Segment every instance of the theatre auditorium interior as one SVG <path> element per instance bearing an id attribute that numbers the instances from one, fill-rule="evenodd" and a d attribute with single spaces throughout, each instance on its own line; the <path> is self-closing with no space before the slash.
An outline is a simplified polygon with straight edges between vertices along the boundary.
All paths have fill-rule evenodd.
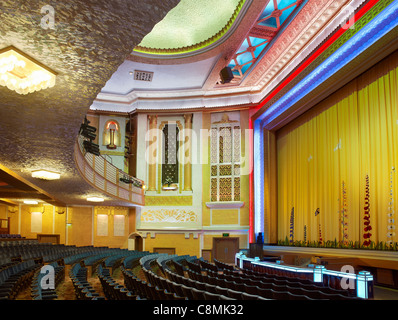
<path id="1" fill-rule="evenodd" d="M 124 0 L 106 1 L 0 0 L 0 300 L 216 300 L 296 300 L 398 300 L 398 143 L 398 0 Z"/>

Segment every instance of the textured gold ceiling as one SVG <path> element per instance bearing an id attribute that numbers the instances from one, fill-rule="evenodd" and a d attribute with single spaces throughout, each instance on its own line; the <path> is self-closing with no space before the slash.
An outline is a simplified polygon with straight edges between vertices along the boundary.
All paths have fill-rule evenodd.
<path id="1" fill-rule="evenodd" d="M 0 32 L 0 49 L 12 45 L 54 70 L 58 73 L 56 85 L 52 88 L 22 96 L 4 87 L 0 87 L 0 164 L 33 183 L 59 200 L 68 204 L 87 204 L 83 196 L 98 192 L 85 182 L 77 172 L 73 156 L 73 148 L 80 125 L 91 104 L 106 82 L 134 48 L 151 29 L 177 4 L 178 0 L 157 1 L 153 0 L 115 0 L 111 1 L 101 0 L 36 1 L 32 0 L 25 1 L 5 0 L 0 2 L 1 21 Z M 60 172 L 62 176 L 60 181 L 42 181 L 31 178 L 31 171 L 43 168 Z M 41 24 L 46 15 L 40 12 L 45 5 L 51 5 L 54 9 L 54 29 L 44 29 Z M 102 204 L 118 205 L 111 201 Z"/>

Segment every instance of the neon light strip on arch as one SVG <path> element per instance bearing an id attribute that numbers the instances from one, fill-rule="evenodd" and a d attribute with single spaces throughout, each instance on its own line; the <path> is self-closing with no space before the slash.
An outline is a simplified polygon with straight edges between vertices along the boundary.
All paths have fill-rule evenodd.
<path id="1" fill-rule="evenodd" d="M 300 82 L 274 104 L 267 109 L 256 121 L 254 125 L 254 142 L 253 146 L 254 150 L 253 155 L 254 159 L 254 217 L 252 223 L 254 222 L 255 232 L 261 232 L 264 212 L 263 211 L 263 185 L 264 177 L 263 158 L 260 154 L 264 147 L 262 139 L 263 127 L 281 115 L 286 111 L 295 103 L 301 99 L 318 86 L 353 60 L 360 54 L 397 26 L 398 16 L 398 2 L 395 1 L 388 6 L 351 38 Z M 260 109 L 265 102 L 259 105 Z M 373 5 L 378 1 L 373 1 Z M 269 100 L 273 95 L 269 95 Z"/>

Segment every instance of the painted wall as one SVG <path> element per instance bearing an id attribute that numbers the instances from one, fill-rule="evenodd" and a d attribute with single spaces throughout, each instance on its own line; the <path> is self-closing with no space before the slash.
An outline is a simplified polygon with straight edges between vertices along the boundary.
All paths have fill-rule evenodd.
<path id="1" fill-rule="evenodd" d="M 0 206 L 0 218 L 4 218 L 10 217 L 10 233 L 18 234 L 28 239 L 36 239 L 38 234 L 56 234 L 60 235 L 60 243 L 63 244 L 79 246 L 103 246 L 119 248 L 128 248 L 128 235 L 135 231 L 135 209 L 123 207 L 102 207 L 80 206 L 73 206 L 66 208 L 60 208 L 45 204 L 44 206 L 32 206 L 24 205 L 12 207 Z M 107 223 L 105 233 L 100 233 L 98 229 L 98 215 L 106 216 Z M 116 228 L 118 226 L 122 226 L 123 230 Z M 100 226 L 105 227 L 101 221 Z"/>
<path id="2" fill-rule="evenodd" d="M 156 174 L 158 183 L 156 191 L 145 191 L 145 206 L 137 210 L 137 230 L 145 237 L 144 250 L 150 251 L 154 248 L 175 248 L 177 254 L 188 254 L 202 257 L 203 250 L 212 251 L 213 237 L 221 237 L 223 233 L 229 233 L 231 237 L 239 237 L 240 249 L 248 248 L 249 210 L 249 170 L 242 170 L 240 192 L 240 202 L 232 208 L 219 203 L 217 207 L 210 206 L 210 138 L 209 134 L 212 122 L 221 121 L 225 113 L 199 113 L 193 113 L 192 127 L 197 139 L 193 138 L 192 177 L 192 192 L 180 191 L 162 191 L 159 182 L 161 168 L 158 164 Z M 145 134 L 148 129 L 148 114 L 138 114 L 138 146 L 137 177 L 148 181 L 148 169 L 144 157 L 148 143 L 145 140 Z M 249 114 L 247 110 L 226 113 L 231 120 L 236 120 L 241 128 L 241 163 L 247 166 L 249 155 L 246 146 L 246 137 L 249 121 Z M 164 116 L 160 114 L 157 119 L 157 127 L 164 121 L 179 121 L 184 124 L 182 114 L 174 115 L 168 114 Z M 158 149 L 157 157 L 161 160 L 161 139 L 157 139 Z M 185 177 L 181 173 L 179 177 Z"/>

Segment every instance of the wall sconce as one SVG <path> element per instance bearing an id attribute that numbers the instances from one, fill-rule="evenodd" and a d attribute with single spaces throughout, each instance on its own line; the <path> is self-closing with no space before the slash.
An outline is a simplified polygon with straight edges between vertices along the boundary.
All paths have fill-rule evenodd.
<path id="1" fill-rule="evenodd" d="M 15 206 L 11 207 L 8 207 L 8 213 L 14 213 L 18 211 L 18 208 Z"/>
<path id="2" fill-rule="evenodd" d="M 31 207 L 30 206 L 29 211 L 32 215 L 32 213 L 39 213 L 44 214 L 45 210 L 45 207 L 43 206 L 41 207 Z"/>
<path id="3" fill-rule="evenodd" d="M 55 85 L 56 76 L 56 72 L 45 66 L 13 46 L 10 46 L 0 50 L 0 85 L 5 86 L 9 89 L 23 95 L 44 89 L 50 88 Z"/>
<path id="4" fill-rule="evenodd" d="M 64 214 L 66 210 L 64 209 L 66 208 L 61 208 L 57 207 L 55 210 L 56 213 L 59 214 Z"/>
<path id="5" fill-rule="evenodd" d="M 32 172 L 32 177 L 41 179 L 46 180 L 53 180 L 60 179 L 60 174 L 58 173 L 46 170 L 36 170 Z"/>

